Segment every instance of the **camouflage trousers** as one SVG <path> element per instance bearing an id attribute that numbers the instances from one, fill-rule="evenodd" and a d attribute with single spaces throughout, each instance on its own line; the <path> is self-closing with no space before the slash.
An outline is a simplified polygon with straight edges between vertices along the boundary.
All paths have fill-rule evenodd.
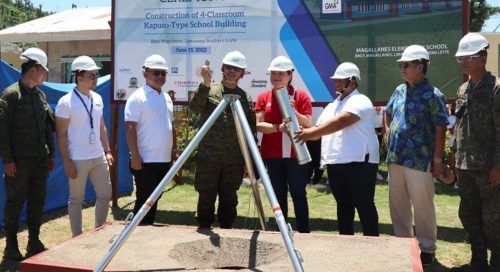
<path id="1" fill-rule="evenodd" d="M 199 160 L 196 165 L 195 181 L 194 182 L 195 188 L 199 195 L 197 207 L 197 219 L 200 226 L 205 227 L 209 227 L 214 221 L 215 203 L 218 195 L 218 201 L 217 216 L 221 227 L 231 228 L 234 221 L 237 215 L 237 204 L 238 206 L 237 192 L 242 182 L 244 172 L 244 168 L 243 164 L 226 164 L 215 161 L 211 162 Z"/>
<path id="2" fill-rule="evenodd" d="M 493 251 L 500 252 L 500 186 L 492 187 L 489 184 L 489 171 L 484 171 L 462 170 L 457 169 L 457 175 L 460 197 L 459 216 L 463 226 L 468 234 L 469 241 L 472 247 L 479 248 L 488 248 Z"/>
<path id="3" fill-rule="evenodd" d="M 38 159 L 15 160 L 17 173 L 15 177 L 4 175 L 5 184 L 6 200 L 4 212 L 4 229 L 7 235 L 15 235 L 18 229 L 20 215 L 26 201 L 27 204 L 27 212 L 26 223 L 30 229 L 38 229 L 41 224 L 41 220 L 45 201 L 46 189 L 48 174 L 48 168 L 49 158 L 48 156 Z"/>

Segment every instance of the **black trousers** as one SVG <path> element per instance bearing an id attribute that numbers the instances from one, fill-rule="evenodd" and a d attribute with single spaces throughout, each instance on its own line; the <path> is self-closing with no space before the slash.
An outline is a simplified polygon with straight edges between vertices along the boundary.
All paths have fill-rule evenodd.
<path id="1" fill-rule="evenodd" d="M 131 168 L 129 169 L 134 176 L 136 188 L 136 200 L 133 211 L 135 215 L 136 215 L 142 206 L 153 192 L 171 167 L 171 162 L 167 163 L 143 163 L 142 169 L 137 171 Z M 143 225 L 150 225 L 154 224 L 157 208 L 157 200 L 142 220 L 140 224 Z"/>
<path id="2" fill-rule="evenodd" d="M 312 159 L 310 163 L 309 162 L 308 177 L 308 183 L 309 181 L 313 184 L 316 184 L 320 182 L 322 176 L 324 171 L 320 169 L 321 149 L 321 139 L 313 141 L 308 141 L 306 142 L 308 150 L 310 153 Z"/>
<path id="3" fill-rule="evenodd" d="M 340 234 L 351 235 L 355 234 L 353 225 L 355 214 L 355 210 L 357 210 L 365 236 L 379 236 L 378 219 L 378 214 L 375 206 L 374 199 L 376 176 L 378 168 L 378 164 L 368 163 L 367 160 L 364 162 L 355 162 L 344 164 L 337 164 L 327 165 L 327 170 L 330 188 L 337 203 L 337 209 L 338 225 Z"/>

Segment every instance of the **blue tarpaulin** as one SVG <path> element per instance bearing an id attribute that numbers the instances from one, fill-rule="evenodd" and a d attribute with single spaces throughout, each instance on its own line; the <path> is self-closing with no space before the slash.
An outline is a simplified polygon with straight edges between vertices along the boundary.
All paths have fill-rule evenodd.
<path id="1" fill-rule="evenodd" d="M 62 161 L 56 145 L 56 168 L 50 172 L 47 187 L 47 192 L 44 209 L 45 212 L 60 208 L 67 206 L 69 191 L 68 180 L 65 174 Z M 126 143 L 124 123 L 123 117 L 124 105 L 120 103 L 119 108 L 118 132 L 119 138 L 118 149 L 119 147 L 119 157 L 114 159 L 118 167 L 118 192 L 128 192 L 133 190 L 132 179 L 131 175 L 128 169 L 128 147 Z M 44 82 L 43 86 L 39 86 L 44 92 L 50 105 L 54 109 L 60 97 L 73 90 L 76 84 L 64 84 Z M 110 116 L 111 109 L 110 102 L 110 75 L 99 78 L 96 90 L 103 98 L 104 108 L 104 119 L 110 136 L 111 121 Z M 1 91 L 15 82 L 20 78 L 20 72 L 3 61 L 0 61 L 0 91 Z M 0 177 L 0 224 L 3 225 L 5 200 L 5 185 L 3 177 L 3 165 L 0 159 L 0 170 L 2 174 Z M 85 201 L 95 200 L 95 193 L 89 180 L 86 187 Z M 25 208 L 20 218 L 23 223 L 25 219 Z"/>

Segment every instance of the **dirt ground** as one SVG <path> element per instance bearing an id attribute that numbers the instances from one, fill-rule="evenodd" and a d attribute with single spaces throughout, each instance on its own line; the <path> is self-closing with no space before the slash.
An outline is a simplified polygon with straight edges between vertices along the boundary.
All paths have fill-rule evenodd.
<path id="1" fill-rule="evenodd" d="M 160 225 L 162 226 L 138 226 L 124 243 L 109 265 L 107 270 L 122 271 L 271 271 L 294 271 L 282 238 L 281 233 L 243 230 L 227 230 L 217 229 L 196 230 L 198 228 Z M 354 271 L 358 272 L 407 271 L 422 271 L 418 257 L 418 250 L 414 239 L 387 237 L 368 237 L 294 233 L 295 247 L 300 250 L 304 260 L 302 264 L 304 271 Z M 58 246 L 22 262 L 21 271 L 73 271 L 70 269 L 93 269 L 105 255 L 111 245 L 109 241 L 116 234 L 122 231 L 123 225 L 119 223 L 113 223 L 96 230 L 85 233 Z"/>

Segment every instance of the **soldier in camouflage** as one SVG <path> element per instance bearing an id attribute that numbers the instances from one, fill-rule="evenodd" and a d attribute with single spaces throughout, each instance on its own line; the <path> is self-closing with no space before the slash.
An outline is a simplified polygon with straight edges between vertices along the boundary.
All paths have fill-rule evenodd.
<path id="1" fill-rule="evenodd" d="M 45 246 L 39 239 L 39 235 L 45 198 L 48 173 L 54 166 L 54 141 L 53 137 L 54 121 L 53 113 L 42 91 L 36 87 L 46 79 L 47 65 L 47 58 L 45 53 L 37 48 L 30 48 L 23 52 L 21 58 L 24 62 L 21 67 L 21 80 L 6 88 L 0 96 L 0 155 L 4 163 L 6 200 L 4 215 L 4 228 L 6 239 L 6 245 L 3 258 L 18 261 L 23 258 L 18 246 L 17 233 L 20 215 L 25 202 L 27 202 L 27 217 L 26 222 L 29 232 L 29 238 L 27 248 L 27 257 L 37 254 L 45 250 Z"/>
<path id="2" fill-rule="evenodd" d="M 469 81 L 465 82 L 458 90 L 456 103 L 457 107 L 456 144 L 456 165 L 460 199 L 459 216 L 464 228 L 467 232 L 471 246 L 472 256 L 470 263 L 453 269 L 450 271 L 500 271 L 500 137 L 500 80 L 486 70 L 488 41 L 478 33 L 469 33 L 461 39 L 456 55 L 457 61 L 463 72 L 469 76 Z M 487 249 L 491 249 L 491 258 L 489 264 L 487 258 Z"/>
<path id="3" fill-rule="evenodd" d="M 199 195 L 197 207 L 197 219 L 200 228 L 210 228 L 214 221 L 215 203 L 218 195 L 219 201 L 217 212 L 218 221 L 221 228 L 231 228 L 237 215 L 236 208 L 238 203 L 237 192 L 242 181 L 244 173 L 244 161 L 239 144 L 231 109 L 229 105 L 210 129 L 198 147 L 195 178 L 195 188 Z M 223 76 L 222 82 L 212 83 L 212 72 L 208 66 L 201 67 L 201 73 L 203 80 L 193 98 L 190 102 L 190 106 L 193 111 L 201 113 L 202 122 L 206 121 L 221 101 L 225 94 L 238 94 L 247 119 L 253 131 L 255 131 L 255 114 L 252 109 L 252 101 L 250 96 L 237 85 L 239 80 L 244 76 L 246 65 L 246 59 L 240 52 L 234 51 L 227 53 L 222 62 L 223 64 L 221 69 Z"/>

